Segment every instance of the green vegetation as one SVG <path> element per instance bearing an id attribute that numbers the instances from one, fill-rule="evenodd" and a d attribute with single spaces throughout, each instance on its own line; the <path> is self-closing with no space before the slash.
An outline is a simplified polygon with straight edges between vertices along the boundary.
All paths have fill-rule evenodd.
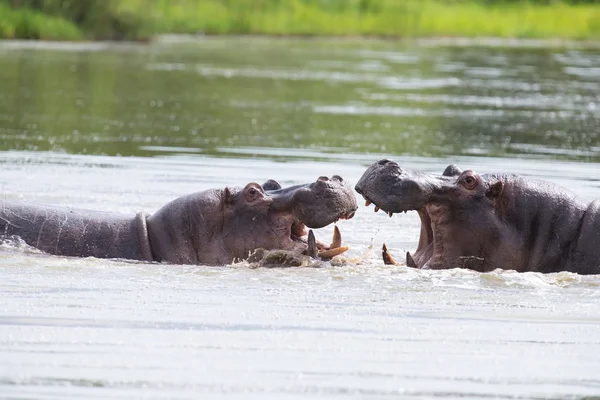
<path id="1" fill-rule="evenodd" d="M 0 3 L 0 38 L 17 38 L 34 39 L 57 40 L 79 40 L 83 38 L 81 30 L 72 22 L 66 19 L 56 16 L 46 15 L 36 10 L 25 8 L 14 9 L 4 4 Z"/>
<path id="2" fill-rule="evenodd" d="M 600 5 L 597 1 L 577 2 L 545 1 L 439 0 L 194 0 L 0 0 L 0 37 L 40 38 L 45 39 L 143 39 L 162 33 L 251 34 L 288 35 L 332 35 L 341 36 L 356 35 L 402 37 L 445 36 L 481 36 L 535 38 L 600 39 Z"/>

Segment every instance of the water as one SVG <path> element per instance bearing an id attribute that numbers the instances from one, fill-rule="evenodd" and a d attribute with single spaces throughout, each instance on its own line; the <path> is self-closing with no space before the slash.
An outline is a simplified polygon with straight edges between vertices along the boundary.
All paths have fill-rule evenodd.
<path id="1" fill-rule="evenodd" d="M 514 172 L 559 183 L 588 201 L 600 197 L 600 122 L 600 51 L 591 49 L 459 46 L 316 40 L 212 39 L 202 41 L 121 46 L 5 43 L 0 46 L 0 195 L 6 198 L 119 212 L 153 211 L 175 197 L 198 190 L 276 179 L 285 185 L 309 182 L 321 175 L 339 174 L 355 183 L 371 162 L 387 156 L 409 167 L 439 173 L 451 162 L 482 172 Z M 567 273 L 543 274 L 500 271 L 484 274 L 464 270 L 422 271 L 382 264 L 379 252 L 384 241 L 399 260 L 403 251 L 415 249 L 420 225 L 415 213 L 390 217 L 361 206 L 354 219 L 338 223 L 349 251 L 344 264 L 322 268 L 250 269 L 243 263 L 230 266 L 180 266 L 49 256 L 15 244 L 0 245 L 0 399 L 143 398 L 581 398 L 600 394 L 600 278 Z M 316 232 L 326 242 L 333 229 L 329 226 Z"/>

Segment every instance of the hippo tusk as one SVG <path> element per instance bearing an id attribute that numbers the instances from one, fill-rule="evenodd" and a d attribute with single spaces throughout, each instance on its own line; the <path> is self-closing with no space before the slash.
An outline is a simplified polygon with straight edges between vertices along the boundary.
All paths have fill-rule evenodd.
<path id="1" fill-rule="evenodd" d="M 342 241 L 341 234 L 339 229 L 336 224 L 334 227 L 333 237 L 332 242 L 329 247 L 331 249 L 339 248 L 341 245 Z"/>
<path id="2" fill-rule="evenodd" d="M 385 243 L 384 242 L 382 249 L 382 254 L 383 260 L 385 265 L 395 265 L 397 264 L 389 252 Z"/>
<path id="3" fill-rule="evenodd" d="M 406 255 L 406 262 L 407 266 L 411 267 L 412 268 L 417 268 L 418 270 L 418 267 L 415 262 L 410 253 L 411 252 L 407 252 Z"/>
<path id="4" fill-rule="evenodd" d="M 367 206 L 367 207 L 373 203 L 367 199 L 366 201 L 365 199 L 365 206 Z"/>
<path id="5" fill-rule="evenodd" d="M 307 255 L 311 257 L 316 258 L 318 251 L 316 242 L 314 234 L 312 230 L 309 230 L 308 239 L 308 244 Z"/>
<path id="6" fill-rule="evenodd" d="M 326 246 L 319 242 L 319 245 L 315 238 L 313 231 L 309 229 L 308 240 L 308 244 L 307 255 L 314 258 L 317 258 L 317 256 L 324 259 L 329 259 L 341 254 L 347 251 L 350 248 L 346 246 L 341 246 L 341 234 L 338 227 L 336 225 L 334 228 L 333 241 L 329 248 L 323 250 L 319 250 L 319 248 L 325 248 Z"/>
<path id="7" fill-rule="evenodd" d="M 374 212 L 378 212 L 380 209 L 377 205 L 376 207 L 375 205 Z"/>
<path id="8" fill-rule="evenodd" d="M 320 251 L 317 255 L 321 258 L 326 258 L 324 259 L 332 258 L 345 252 L 349 249 L 348 246 L 341 246 L 336 248 Z"/>
<path id="9" fill-rule="evenodd" d="M 317 254 L 321 258 L 332 258 L 343 253 L 349 249 L 348 246 L 341 246 L 342 242 L 341 234 L 339 228 L 336 226 L 334 226 L 333 240 L 329 247 L 330 248 L 326 250 L 322 250 Z"/>

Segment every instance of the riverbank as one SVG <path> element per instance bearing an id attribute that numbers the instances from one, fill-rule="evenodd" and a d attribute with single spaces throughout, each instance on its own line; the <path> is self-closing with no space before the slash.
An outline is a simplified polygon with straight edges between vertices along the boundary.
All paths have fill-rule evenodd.
<path id="1" fill-rule="evenodd" d="M 0 2 L 0 38 L 14 38 L 60 40 L 126 39 L 131 40 L 144 40 L 159 34 L 171 33 L 240 34 L 328 36 L 371 36 L 399 38 L 430 37 L 449 37 L 552 38 L 581 40 L 600 39 L 600 6 L 591 4 L 568 4 L 559 2 L 550 4 L 504 3 L 492 5 L 475 0 L 449 4 L 440 0 L 407 0 L 400 2 L 388 0 L 355 1 L 336 5 L 315 1 L 284 0 L 277 2 L 253 0 L 231 2 L 182 0 L 174 1 L 157 0 L 150 2 L 142 0 L 104 1 L 101 11 L 97 5 L 89 12 L 95 14 L 75 22 L 71 14 L 61 15 L 59 11 L 24 8 L 14 9 Z"/>

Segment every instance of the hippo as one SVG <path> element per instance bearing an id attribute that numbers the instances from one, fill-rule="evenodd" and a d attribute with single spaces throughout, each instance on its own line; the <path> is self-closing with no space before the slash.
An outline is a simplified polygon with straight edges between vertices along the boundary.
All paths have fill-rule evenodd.
<path id="1" fill-rule="evenodd" d="M 258 248 L 296 252 L 327 258 L 347 250 L 341 243 L 341 237 L 330 246 L 315 240 L 312 231 L 307 232 L 307 228 L 322 228 L 341 219 L 352 218 L 357 208 L 356 198 L 352 189 L 340 176 L 335 175 L 330 178 L 320 176 L 315 182 L 283 188 L 273 179 L 263 184 L 249 183 L 244 187 L 228 187 L 203 191 L 180 197 L 170 202 L 151 215 L 137 213 L 134 217 L 97 211 L 35 205 L 19 202 L 0 201 L 0 238 L 20 237 L 27 244 L 50 254 L 65 256 L 112 258 L 165 262 L 179 264 L 200 264 L 223 265 L 247 258 L 251 252 Z"/>
<path id="2" fill-rule="evenodd" d="M 565 189 L 552 183 L 506 174 L 494 174 L 480 175 L 471 170 L 463 170 L 452 164 L 440 175 L 402 168 L 395 162 L 383 159 L 370 166 L 355 186 L 355 190 L 365 198 L 367 206 L 374 203 L 376 212 L 380 209 L 390 214 L 416 210 L 421 218 L 421 231 L 416 252 L 406 252 L 406 265 L 413 268 L 434 269 L 465 268 L 483 272 L 499 269 L 548 273 L 566 271 L 582 274 L 600 274 L 600 206 L 598 200 L 587 204 Z M 384 243 L 382 252 L 385 264 L 396 264 Z"/>

